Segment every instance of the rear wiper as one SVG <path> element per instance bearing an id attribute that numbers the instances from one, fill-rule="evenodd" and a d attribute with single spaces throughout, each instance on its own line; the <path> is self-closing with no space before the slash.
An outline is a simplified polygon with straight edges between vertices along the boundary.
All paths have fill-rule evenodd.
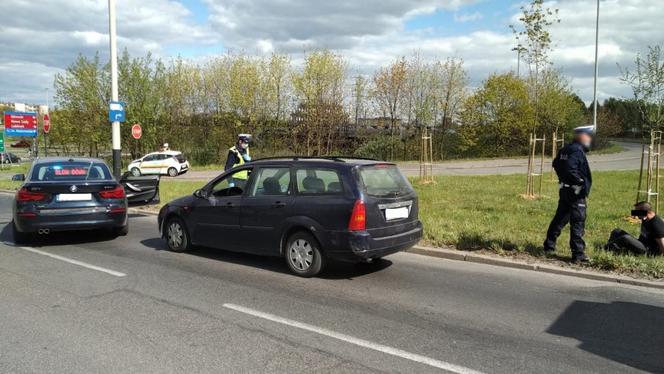
<path id="1" fill-rule="evenodd" d="M 89 165 L 88 170 L 86 174 L 85 181 L 89 180 L 88 179 L 92 168 L 93 162 L 91 161 Z"/>

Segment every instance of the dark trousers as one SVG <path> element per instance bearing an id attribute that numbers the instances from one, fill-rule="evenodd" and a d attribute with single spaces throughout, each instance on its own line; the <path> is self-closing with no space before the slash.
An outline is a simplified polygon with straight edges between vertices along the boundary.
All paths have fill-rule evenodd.
<path id="1" fill-rule="evenodd" d="M 619 252 L 629 252 L 638 255 L 644 255 L 648 253 L 647 247 L 638 239 L 621 229 L 617 228 L 611 232 L 609 240 L 605 247 L 606 250 L 614 251 Z"/>
<path id="2" fill-rule="evenodd" d="M 546 239 L 544 243 L 545 250 L 553 250 L 556 246 L 556 241 L 565 225 L 570 224 L 570 246 L 573 257 L 584 255 L 585 245 L 583 238 L 585 231 L 586 209 L 586 198 L 575 194 L 572 188 L 565 187 L 560 189 L 559 196 L 559 201 L 556 213 L 549 226 Z"/>

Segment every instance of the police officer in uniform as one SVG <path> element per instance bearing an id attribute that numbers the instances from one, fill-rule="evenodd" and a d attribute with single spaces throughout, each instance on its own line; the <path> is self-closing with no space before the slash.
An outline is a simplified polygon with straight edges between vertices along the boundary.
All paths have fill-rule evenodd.
<path id="1" fill-rule="evenodd" d="M 585 254 L 585 243 L 583 238 L 585 231 L 586 209 L 586 200 L 590 192 L 592 184 L 592 178 L 586 154 L 590 148 L 595 131 L 594 126 L 582 126 L 574 129 L 574 141 L 561 149 L 554 160 L 553 165 L 560 183 L 559 201 L 556 213 L 548 228 L 547 235 L 544 245 L 545 252 L 552 253 L 556 247 L 556 241 L 565 225 L 570 222 L 570 245 L 572 252 L 572 263 L 584 263 L 590 260 Z"/>
<path id="2" fill-rule="evenodd" d="M 251 134 L 239 134 L 237 142 L 234 146 L 229 149 L 227 160 L 225 164 L 225 170 L 244 165 L 246 163 L 251 161 L 251 158 L 249 154 L 249 144 L 251 140 Z M 249 175 L 248 171 L 245 171 L 234 174 L 233 179 L 234 179 L 233 184 L 243 189 L 247 181 Z"/>

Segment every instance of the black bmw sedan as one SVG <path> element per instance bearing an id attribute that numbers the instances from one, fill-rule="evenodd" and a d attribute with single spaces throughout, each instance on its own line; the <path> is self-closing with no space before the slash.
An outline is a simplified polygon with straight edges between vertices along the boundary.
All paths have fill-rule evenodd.
<path id="1" fill-rule="evenodd" d="M 34 161 L 27 175 L 17 178 L 25 180 L 15 197 L 13 208 L 13 234 L 15 243 L 25 243 L 33 239 L 35 234 L 45 235 L 55 231 L 69 231 L 99 229 L 104 229 L 112 232 L 116 235 L 126 235 L 128 230 L 127 221 L 127 199 L 123 186 L 115 180 L 107 165 L 102 160 L 86 158 L 43 158 Z"/>

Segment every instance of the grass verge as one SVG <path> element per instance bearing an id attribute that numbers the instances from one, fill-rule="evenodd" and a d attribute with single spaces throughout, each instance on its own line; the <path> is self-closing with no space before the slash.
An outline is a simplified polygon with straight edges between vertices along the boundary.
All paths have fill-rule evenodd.
<path id="1" fill-rule="evenodd" d="M 501 254 L 517 256 L 524 255 L 543 257 L 542 245 L 548 225 L 555 211 L 557 203 L 558 186 L 546 176 L 543 185 L 542 197 L 532 201 L 524 199 L 520 195 L 525 189 L 525 175 L 511 175 L 507 176 L 437 176 L 435 185 L 416 186 L 420 200 L 420 216 L 425 228 L 425 239 L 428 244 L 442 246 L 453 246 L 462 250 L 487 250 Z M 585 237 L 589 255 L 595 260 L 591 266 L 599 269 L 655 278 L 664 278 L 664 258 L 638 257 L 607 252 L 601 249 L 613 228 L 620 227 L 633 234 L 638 235 L 639 226 L 626 220 L 634 200 L 638 171 L 594 173 L 594 186 L 588 205 L 588 214 Z M 559 239 L 556 257 L 567 260 L 571 255 L 569 245 L 569 230 L 567 227 Z"/>

